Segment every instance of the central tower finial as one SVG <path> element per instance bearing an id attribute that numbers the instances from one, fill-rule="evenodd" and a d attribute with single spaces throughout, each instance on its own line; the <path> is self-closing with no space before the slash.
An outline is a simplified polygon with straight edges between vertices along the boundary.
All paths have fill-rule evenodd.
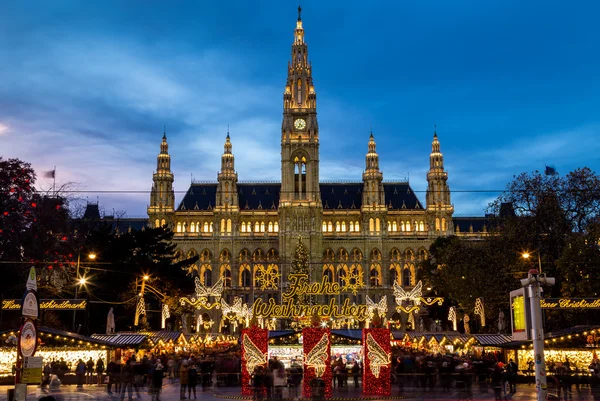
<path id="1" fill-rule="evenodd" d="M 301 13 L 302 9 L 300 5 L 298 7 L 298 21 L 301 21 Z"/>

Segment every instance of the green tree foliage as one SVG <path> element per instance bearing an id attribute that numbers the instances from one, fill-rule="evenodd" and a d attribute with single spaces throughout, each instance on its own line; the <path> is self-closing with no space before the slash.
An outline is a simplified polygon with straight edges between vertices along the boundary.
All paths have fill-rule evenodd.
<path id="1" fill-rule="evenodd" d="M 303 274 L 310 275 L 309 258 L 308 252 L 306 248 L 303 243 L 301 238 L 299 238 L 294 252 L 294 256 L 291 263 L 291 267 L 290 274 Z M 301 304 L 311 304 L 314 299 L 310 295 L 303 294 L 299 296 L 296 295 L 294 301 Z"/>
<path id="2" fill-rule="evenodd" d="M 573 171 L 563 177 L 556 175 L 544 175 L 538 172 L 515 176 L 506 189 L 488 208 L 493 216 L 490 222 L 490 235 L 478 241 L 450 237 L 438 239 L 431 248 L 431 259 L 424 263 L 423 276 L 465 311 L 472 311 L 475 299 L 480 296 L 484 298 L 487 316 L 491 321 L 499 308 L 504 308 L 506 317 L 508 310 L 508 292 L 521 286 L 517 280 L 526 277 L 528 269 L 538 268 L 538 254 L 543 273 L 556 278 L 556 286 L 544 289 L 547 296 L 594 297 L 600 294 L 600 270 L 600 178 L 587 167 Z M 562 311 L 546 312 L 547 329 L 590 321 L 590 311 L 566 313 Z M 521 256 L 526 251 L 531 252 L 532 257 L 526 260 Z"/>
<path id="3" fill-rule="evenodd" d="M 57 293 L 61 290 L 55 286 L 43 286 L 49 276 L 58 275 L 74 261 L 69 242 L 69 216 L 65 199 L 54 194 L 45 194 L 37 191 L 35 187 L 36 175 L 30 164 L 17 159 L 4 159 L 0 157 L 0 258 L 3 278 L 0 282 L 0 291 L 4 297 L 21 297 L 25 278 L 31 264 L 37 268 L 41 281 L 40 295 Z"/>

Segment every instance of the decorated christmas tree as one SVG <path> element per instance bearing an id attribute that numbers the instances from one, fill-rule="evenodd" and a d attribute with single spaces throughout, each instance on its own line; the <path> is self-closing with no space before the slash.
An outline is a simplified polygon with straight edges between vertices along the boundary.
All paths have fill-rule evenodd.
<path id="1" fill-rule="evenodd" d="M 291 264 L 291 274 L 309 274 L 309 269 L 308 252 L 304 245 L 303 245 L 301 237 L 300 237 L 294 253 L 294 257 Z"/>
<path id="2" fill-rule="evenodd" d="M 292 259 L 291 266 L 290 274 L 304 274 L 308 275 L 310 280 L 309 265 L 309 257 L 308 252 L 302 241 L 302 238 L 300 237 L 296 246 L 294 253 L 294 258 Z M 294 301 L 295 303 L 307 305 L 308 304 L 312 304 L 314 300 L 311 296 L 304 294 L 294 297 Z"/>

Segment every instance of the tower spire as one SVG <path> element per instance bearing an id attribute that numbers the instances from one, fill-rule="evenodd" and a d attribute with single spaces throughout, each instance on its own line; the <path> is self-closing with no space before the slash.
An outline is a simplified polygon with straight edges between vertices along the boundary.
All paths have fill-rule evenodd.
<path id="1" fill-rule="evenodd" d="M 452 215 L 454 210 L 451 202 L 449 186 L 447 182 L 448 178 L 448 174 L 444 168 L 444 160 L 439 140 L 437 134 L 436 126 L 434 124 L 434 133 L 432 143 L 432 150 L 430 156 L 430 168 L 427 174 L 428 188 L 426 194 L 426 204 L 427 210 L 430 216 L 430 230 L 435 229 L 436 233 L 445 235 L 452 232 Z"/>
<path id="2" fill-rule="evenodd" d="M 298 21 L 301 21 L 301 13 L 302 9 L 300 5 L 298 7 Z"/>

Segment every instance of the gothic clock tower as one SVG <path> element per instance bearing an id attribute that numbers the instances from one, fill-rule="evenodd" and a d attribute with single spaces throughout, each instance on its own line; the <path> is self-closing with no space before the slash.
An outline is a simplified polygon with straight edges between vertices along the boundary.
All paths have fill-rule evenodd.
<path id="1" fill-rule="evenodd" d="M 283 98 L 283 115 L 281 145 L 282 180 L 279 205 L 280 227 L 280 254 L 289 263 L 299 236 L 307 248 L 312 261 L 320 260 L 321 249 L 321 223 L 322 209 L 319 185 L 319 142 L 316 103 L 316 94 L 312 79 L 312 67 L 308 60 L 307 46 L 305 42 L 301 16 L 301 8 L 299 7 L 292 51 L 292 58 L 288 65 L 288 75 Z M 288 275 L 284 270 L 284 278 Z"/>

